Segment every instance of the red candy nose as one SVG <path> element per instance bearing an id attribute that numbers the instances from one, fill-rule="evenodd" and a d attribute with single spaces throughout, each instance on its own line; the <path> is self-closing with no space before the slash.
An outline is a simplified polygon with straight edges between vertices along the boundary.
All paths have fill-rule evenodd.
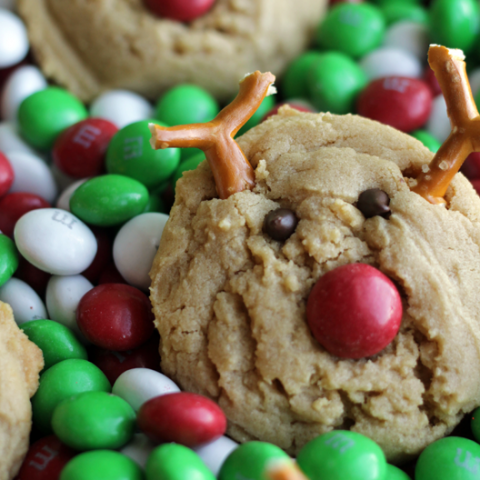
<path id="1" fill-rule="evenodd" d="M 385 348 L 397 334 L 401 322 L 403 309 L 399 293 L 392 281 L 381 272 L 372 266 L 358 263 L 342 266 L 330 271 L 320 278 L 311 291 L 307 304 L 307 321 L 314 337 L 329 353 L 339 357 L 356 359 L 375 355 Z"/>

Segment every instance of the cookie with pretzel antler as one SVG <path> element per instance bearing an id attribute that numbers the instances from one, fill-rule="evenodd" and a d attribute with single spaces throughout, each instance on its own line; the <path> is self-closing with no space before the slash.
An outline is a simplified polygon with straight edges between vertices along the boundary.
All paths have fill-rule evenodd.
<path id="1" fill-rule="evenodd" d="M 477 294 L 480 283 L 480 199 L 468 181 L 456 171 L 470 150 L 478 148 L 474 137 L 478 120 L 460 52 L 432 45 L 428 57 L 443 89 L 452 118 L 453 133 L 435 156 L 414 138 L 381 124 L 358 116 L 301 113 L 286 107 L 238 139 L 239 153 L 231 134 L 267 93 L 272 77 L 256 72 L 241 83 L 239 97 L 230 107 L 226 120 L 222 114 L 208 125 L 169 129 L 152 126 L 154 146 L 163 148 L 193 141 L 206 152 L 207 161 L 177 182 L 175 203 L 151 271 L 151 298 L 161 339 L 162 370 L 187 390 L 207 395 L 217 401 L 229 418 L 228 434 L 240 442 L 257 439 L 275 443 L 294 456 L 311 438 L 333 429 L 349 429 L 369 436 L 381 446 L 390 461 L 400 462 L 416 455 L 431 442 L 451 432 L 465 413 L 480 405 L 480 305 Z M 352 334 L 341 348 L 334 350 L 315 335 L 307 318 L 309 300 L 318 281 L 353 264 L 364 264 L 361 269 L 375 271 L 396 295 L 400 322 L 384 343 L 363 355 L 348 355 Z M 378 296 L 368 290 L 360 300 L 348 289 L 330 309 L 337 305 L 345 318 L 358 314 L 358 300 L 368 315 L 370 304 L 379 310 Z M 234 160 L 228 174 L 222 173 L 230 158 Z"/>
<path id="2" fill-rule="evenodd" d="M 328 0 L 213 0 L 211 8 L 203 15 L 188 23 L 158 17 L 146 8 L 149 3 L 165 4 L 143 0 L 95 0 L 83 1 L 47 0 L 18 0 L 18 8 L 28 28 L 30 43 L 36 58 L 47 77 L 70 90 L 82 100 L 89 101 L 105 90 L 119 88 L 133 90 L 153 100 L 170 87 L 183 83 L 192 83 L 204 88 L 222 101 L 229 101 L 236 93 L 238 80 L 244 73 L 260 69 L 281 74 L 288 64 L 304 51 L 311 41 L 315 30 L 328 5 Z M 201 2 L 191 2 L 193 7 Z"/>

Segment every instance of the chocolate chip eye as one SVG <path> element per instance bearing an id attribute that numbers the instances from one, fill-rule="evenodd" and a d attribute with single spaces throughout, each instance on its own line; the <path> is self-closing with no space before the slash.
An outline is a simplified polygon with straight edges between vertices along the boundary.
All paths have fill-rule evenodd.
<path id="1" fill-rule="evenodd" d="M 387 218 L 391 215 L 391 211 L 389 206 L 390 198 L 387 193 L 377 188 L 364 191 L 360 195 L 357 204 L 357 208 L 361 211 L 365 218 L 370 218 L 377 215 Z"/>
<path id="2" fill-rule="evenodd" d="M 264 222 L 263 231 L 273 239 L 279 241 L 284 241 L 290 237 L 295 230 L 298 223 L 298 219 L 292 210 L 285 208 L 279 208 L 268 213 L 265 218 Z"/>

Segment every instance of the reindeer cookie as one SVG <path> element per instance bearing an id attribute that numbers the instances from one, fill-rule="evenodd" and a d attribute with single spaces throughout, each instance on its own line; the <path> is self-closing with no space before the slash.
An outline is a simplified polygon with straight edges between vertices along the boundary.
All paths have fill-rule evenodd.
<path id="1" fill-rule="evenodd" d="M 180 83 L 194 83 L 208 90 L 220 100 L 229 100 L 236 94 L 238 81 L 245 73 L 260 69 L 280 74 L 288 64 L 306 48 L 327 5 L 328 0 L 215 0 L 212 9 L 189 24 L 157 17 L 149 11 L 142 0 L 96 0 L 92 1 L 36 0 L 18 0 L 18 8 L 27 25 L 33 51 L 45 74 L 83 100 L 89 101 L 105 89 L 126 88 L 155 99 L 166 89 Z"/>
<path id="2" fill-rule="evenodd" d="M 389 460 L 396 463 L 418 454 L 428 444 L 450 432 L 465 413 L 480 405 L 480 305 L 477 298 L 480 281 L 480 198 L 458 169 L 469 151 L 477 148 L 475 136 L 479 119 L 468 84 L 461 53 L 433 45 L 430 50 L 430 61 L 444 90 L 452 118 L 453 132 L 436 157 L 414 138 L 376 122 L 356 116 L 300 113 L 287 107 L 237 140 L 245 161 L 225 136 L 236 130 L 217 126 L 241 121 L 266 93 L 273 77 L 257 72 L 243 81 L 225 123 L 221 114 L 210 125 L 167 129 L 152 125 L 153 145 L 163 148 L 192 141 L 206 152 L 207 161 L 177 182 L 176 199 L 151 271 L 151 298 L 161 339 L 162 369 L 185 389 L 215 398 L 229 419 L 228 433 L 238 441 L 261 440 L 275 443 L 294 456 L 313 437 L 336 428 L 349 429 L 369 436 L 383 448 Z M 400 322 L 387 342 L 366 356 L 349 354 L 348 346 L 334 351 L 310 329 L 309 304 L 318 281 L 353 264 L 365 265 L 389 280 L 399 299 Z M 346 316 L 359 310 L 348 291 L 344 293 Z M 285 210 L 276 224 L 268 215 L 280 208 Z M 228 176 L 220 168 L 234 158 Z M 376 296 L 367 291 L 369 301 Z"/>

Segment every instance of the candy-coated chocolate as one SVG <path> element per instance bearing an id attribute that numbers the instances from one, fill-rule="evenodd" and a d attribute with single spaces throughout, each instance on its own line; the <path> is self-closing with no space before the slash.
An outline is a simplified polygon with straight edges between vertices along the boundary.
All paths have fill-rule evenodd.
<path id="1" fill-rule="evenodd" d="M 92 262 L 87 269 L 82 272 L 83 276 L 93 283 L 96 283 L 100 275 L 105 268 L 112 260 L 112 242 L 109 235 L 106 230 L 98 227 L 92 227 L 92 232 L 97 240 L 97 252 Z"/>
<path id="2" fill-rule="evenodd" d="M 27 54 L 29 47 L 27 31 L 21 19 L 16 14 L 4 9 L 0 9 L 0 68 L 5 68 L 16 64 L 22 60 Z"/>
<path id="3" fill-rule="evenodd" d="M 263 227 L 263 231 L 274 240 L 281 241 L 286 241 L 294 232 L 298 223 L 298 219 L 294 211 L 286 208 L 278 208 L 268 213 L 265 217 Z"/>
<path id="4" fill-rule="evenodd" d="M 142 469 L 145 469 L 148 458 L 153 450 L 158 445 L 156 445 L 142 433 L 135 433 L 130 441 L 124 447 L 119 450 L 119 452 L 135 461 Z"/>
<path id="5" fill-rule="evenodd" d="M 428 11 L 423 7 L 414 3 L 410 3 L 403 0 L 395 0 L 380 6 L 381 11 L 388 26 L 397 22 L 406 21 L 416 22 L 420 24 L 428 25 L 429 18 Z"/>
<path id="6" fill-rule="evenodd" d="M 113 386 L 119 376 L 128 370 L 138 368 L 160 371 L 159 338 L 155 333 L 147 342 L 134 349 L 120 352 L 102 349 L 98 347 L 92 347 L 89 352 L 91 361 L 101 369 Z"/>
<path id="7" fill-rule="evenodd" d="M 170 443 L 158 447 L 152 451 L 147 461 L 146 468 L 146 480 L 184 480 L 188 479 L 203 480 L 215 480 L 215 477 L 205 465 L 195 452 L 184 446 Z"/>
<path id="8" fill-rule="evenodd" d="M 3 197 L 9 190 L 13 183 L 14 179 L 14 171 L 12 166 L 7 157 L 0 151 L 0 197 Z"/>
<path id="9" fill-rule="evenodd" d="M 415 480 L 478 480 L 480 473 L 480 445 L 473 441 L 465 438 L 450 436 L 436 441 L 430 445 L 423 451 L 418 459 L 415 470 Z"/>
<path id="10" fill-rule="evenodd" d="M 429 67 L 431 66 L 427 66 L 424 70 L 424 73 L 423 78 L 431 90 L 434 97 L 438 95 L 442 94 L 441 88 L 436 77 L 434 71 Z"/>
<path id="11" fill-rule="evenodd" d="M 30 446 L 16 478 L 16 480 L 58 480 L 61 472 L 66 464 L 78 453 L 64 444 L 55 435 L 49 435 L 38 440 Z"/>
<path id="12" fill-rule="evenodd" d="M 355 480 L 385 480 L 387 465 L 384 453 L 377 444 L 365 436 L 355 432 L 342 430 L 335 430 L 319 436 L 307 443 L 300 451 L 297 457 L 297 463 L 310 480 L 322 480 L 332 478 Z"/>
<path id="13" fill-rule="evenodd" d="M 480 179 L 480 152 L 472 152 L 467 158 L 463 164 L 460 171 L 470 180 L 476 180 Z"/>
<path id="14" fill-rule="evenodd" d="M 83 104 L 76 98 L 65 90 L 58 87 L 50 87 L 36 92 L 24 99 L 19 108 L 18 113 L 18 119 L 20 130 L 23 136 L 32 146 L 41 150 L 49 150 L 58 136 L 63 130 L 80 121 L 86 118 L 88 114 Z"/>
<path id="15" fill-rule="evenodd" d="M 52 152 L 52 158 L 54 163 L 64 173 L 74 178 L 83 178 L 98 175 L 104 171 L 104 158 L 110 141 L 118 129 L 113 123 L 107 120 L 99 118 L 88 118 L 73 125 L 69 128 L 62 132 L 55 142 Z"/>
<path id="16" fill-rule="evenodd" d="M 40 377 L 40 384 L 38 389 L 32 400 L 33 423 L 44 434 L 51 432 L 51 419 L 56 406 L 64 400 L 80 393 L 92 391 L 110 392 L 111 386 L 104 374 L 93 364 L 82 359 L 69 359 L 60 362 L 54 365 L 43 373 Z"/>
<path id="17" fill-rule="evenodd" d="M 39 269 L 33 265 L 20 255 L 19 258 L 19 265 L 17 270 L 15 273 L 15 277 L 27 283 L 40 297 L 44 298 L 48 282 L 52 275 Z"/>
<path id="18" fill-rule="evenodd" d="M 90 391 L 73 396 L 58 404 L 53 413 L 52 420 L 52 429 L 59 439 L 67 445 L 79 451 L 103 449 L 117 449 L 122 447 L 132 438 L 135 424 L 135 413 L 128 403 L 119 397 L 102 391 Z"/>
<path id="19" fill-rule="evenodd" d="M 238 443 L 226 436 L 222 436 L 213 441 L 195 448 L 194 450 L 205 464 L 212 472 L 217 477 L 224 462 L 229 455 L 239 446 Z"/>
<path id="20" fill-rule="evenodd" d="M 385 480 L 411 480 L 409 476 L 399 468 L 393 465 L 387 464 Z"/>
<path id="21" fill-rule="evenodd" d="M 307 321 L 314 337 L 331 354 L 339 357 L 357 359 L 374 355 L 384 349 L 394 338 L 400 326 L 403 310 L 400 296 L 393 282 L 379 270 L 367 264 L 356 263 L 341 266 L 324 274 L 317 282 L 310 293 L 307 303 Z"/>
<path id="22" fill-rule="evenodd" d="M 87 360 L 87 352 L 85 348 L 77 339 L 71 330 L 65 326 L 55 321 L 43 319 L 22 323 L 21 328 L 31 341 L 37 345 L 42 351 L 44 362 L 44 371 L 61 361 L 74 358 Z"/>
<path id="23" fill-rule="evenodd" d="M 404 132 L 408 133 L 423 126 L 428 119 L 432 108 L 432 93 L 426 83 L 419 79 L 404 77 L 393 76 L 375 80 L 370 83 L 364 91 L 359 95 L 357 103 L 357 111 L 361 115 L 391 126 Z"/>
<path id="24" fill-rule="evenodd" d="M 414 137 L 419 140 L 431 151 L 436 154 L 441 145 L 439 141 L 435 138 L 427 131 L 422 129 L 420 130 L 416 130 L 410 134 Z"/>
<path id="25" fill-rule="evenodd" d="M 76 313 L 77 322 L 80 329 L 87 339 L 95 345 L 109 350 L 122 351 L 132 349 L 146 342 L 152 334 L 154 329 L 152 308 L 148 297 L 139 290 L 131 286 L 122 284 L 104 284 L 96 287 L 85 294 L 79 302 Z"/>
<path id="26" fill-rule="evenodd" d="M 149 195 L 146 187 L 136 180 L 123 175 L 107 174 L 90 179 L 77 188 L 70 199 L 70 210 L 81 219 L 90 224 L 100 226 L 108 226 L 117 225 L 126 221 L 142 212 L 147 204 Z"/>
<path id="27" fill-rule="evenodd" d="M 167 394 L 180 392 L 179 387 L 171 380 L 160 372 L 146 368 L 134 368 L 122 373 L 118 378 L 112 388 L 112 393 L 119 396 L 129 403 L 134 410 L 138 411 L 143 404 L 153 398 Z"/>
<path id="28" fill-rule="evenodd" d="M 126 456 L 115 451 L 105 450 L 94 450 L 96 451 L 85 452 L 78 455 L 69 462 L 62 471 L 59 480 L 144 480 L 144 476 L 140 467 L 132 460 Z"/>
<path id="29" fill-rule="evenodd" d="M 300 98 L 305 99 L 309 97 L 309 93 L 307 79 L 307 73 L 313 64 L 321 57 L 321 53 L 317 51 L 308 51 L 305 52 L 290 63 L 282 78 L 281 91 L 283 97 L 287 99 L 296 98 Z"/>
<path id="30" fill-rule="evenodd" d="M 122 283 L 126 284 L 126 281 L 121 275 L 118 271 L 113 261 L 106 266 L 100 275 L 98 279 L 98 283 L 99 285 L 107 283 Z"/>
<path id="31" fill-rule="evenodd" d="M 227 457 L 221 468 L 218 476 L 218 480 L 229 480 L 239 478 L 247 478 L 250 480 L 265 480 L 264 472 L 270 461 L 289 459 L 289 457 L 281 448 L 269 443 L 256 441 L 252 441 L 240 445 Z"/>
<path id="32" fill-rule="evenodd" d="M 15 123 L 11 122 L 0 122 L 0 150 L 6 155 L 12 152 L 18 152 L 31 154 L 35 154 L 35 150 L 26 143 L 20 136 L 18 131 L 18 127 Z"/>
<path id="33" fill-rule="evenodd" d="M 139 427 L 148 437 L 157 442 L 175 442 L 193 448 L 216 439 L 225 433 L 227 422 L 224 413 L 216 403 L 206 397 L 197 394 L 186 392 L 165 394 L 155 397 L 143 404 L 138 412 L 137 420 Z"/>
<path id="34" fill-rule="evenodd" d="M 5 284 L 0 287 L 0 300 L 10 305 L 13 311 L 15 320 L 18 325 L 33 320 L 47 318 L 47 312 L 44 304 L 42 300 L 35 291 L 26 283 L 18 278 L 12 277 Z"/>
<path id="35" fill-rule="evenodd" d="M 61 209 L 68 211 L 70 211 L 70 203 L 71 197 L 78 187 L 84 183 L 89 179 L 85 178 L 74 182 L 64 189 L 57 199 L 55 207 Z"/>
<path id="36" fill-rule="evenodd" d="M 3 234 L 0 234 L 0 286 L 7 282 L 10 279 L 17 269 L 19 264 L 19 255 L 14 243 L 9 237 Z"/>
<path id="37" fill-rule="evenodd" d="M 141 96 L 133 92 L 125 90 L 111 90 L 102 94 L 93 101 L 90 107 L 90 117 L 102 118 L 111 122 L 120 129 L 131 123 L 150 118 L 152 115 L 152 108 L 149 102 Z"/>
<path id="38" fill-rule="evenodd" d="M 436 139 L 440 142 L 446 141 L 451 131 L 451 126 L 447 110 L 445 99 L 443 95 L 438 95 L 433 99 L 431 112 L 426 124 L 426 130 Z"/>
<path id="39" fill-rule="evenodd" d="M 180 149 L 176 148 L 157 150 L 152 149 L 150 142 L 151 135 L 147 119 L 127 125 L 114 135 L 108 147 L 106 158 L 106 168 L 109 174 L 124 175 L 138 181 L 150 189 L 156 188 L 168 179 L 176 169 L 180 161 Z"/>
<path id="40" fill-rule="evenodd" d="M 214 0 L 145 0 L 145 3 L 152 13 L 162 18 L 180 22 L 190 22 L 200 17 L 208 12 L 212 7 L 214 3 Z"/>
<path id="41" fill-rule="evenodd" d="M 358 58 L 363 56 L 377 47 L 382 43 L 385 32 L 385 21 L 380 11 L 376 6 L 366 3 L 357 4 L 347 3 L 343 3 L 332 7 L 318 27 L 317 37 L 317 41 L 320 47 L 327 50 L 333 50 L 342 52 L 354 58 Z"/>
<path id="42" fill-rule="evenodd" d="M 406 51 L 417 57 L 421 63 L 425 60 L 425 53 L 427 52 L 429 43 L 429 35 L 428 28 L 425 24 L 419 23 L 416 21 L 401 21 L 391 26 L 387 31 L 385 35 L 384 45 L 402 49 Z"/>
<path id="43" fill-rule="evenodd" d="M 15 242 L 20 253 L 30 262 L 38 268 L 55 275 L 75 275 L 86 269 L 94 259 L 97 248 L 97 242 L 91 230 L 75 216 L 68 212 L 59 209 L 45 208 L 43 209 L 33 210 L 25 214 L 17 221 L 14 231 Z"/>
<path id="44" fill-rule="evenodd" d="M 14 171 L 14 181 L 9 191 L 10 193 L 17 192 L 36 194 L 40 196 L 50 203 L 53 202 L 57 194 L 57 188 L 55 180 L 51 171 L 45 161 L 37 155 L 28 153 L 12 151 L 7 153 L 7 157 Z"/>
<path id="45" fill-rule="evenodd" d="M 168 215 L 161 213 L 143 213 L 126 222 L 118 232 L 115 238 L 113 246 L 113 259 L 118 270 L 128 283 L 138 288 L 147 291 L 151 282 L 149 274 L 153 260 L 158 248 L 165 224 L 168 220 Z"/>

